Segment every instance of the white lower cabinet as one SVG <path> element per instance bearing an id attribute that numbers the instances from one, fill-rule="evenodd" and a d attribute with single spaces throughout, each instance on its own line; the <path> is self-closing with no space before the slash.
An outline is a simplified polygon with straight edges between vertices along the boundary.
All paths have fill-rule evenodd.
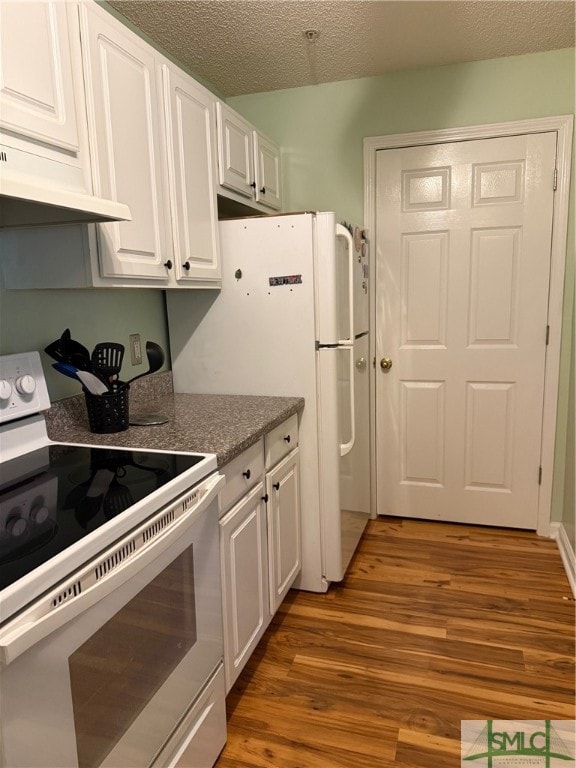
<path id="1" fill-rule="evenodd" d="M 260 481 L 251 492 L 229 511 L 220 522 L 220 544 L 222 572 L 226 690 L 230 689 L 264 632 L 271 618 L 268 589 L 268 571 L 266 505 L 264 499 L 264 485 Z"/>
<path id="2" fill-rule="evenodd" d="M 272 614 L 277 610 L 301 568 L 300 519 L 299 454 L 297 447 L 266 475 L 266 495 L 268 499 L 268 543 L 270 586 L 270 606 Z"/>
<path id="3" fill-rule="evenodd" d="M 224 659 L 227 693 L 233 685 L 300 570 L 301 564 L 299 461 L 297 419 L 294 415 L 223 468 L 227 483 L 221 493 L 220 544 L 224 632 Z M 265 455 L 270 471 L 265 471 Z"/>

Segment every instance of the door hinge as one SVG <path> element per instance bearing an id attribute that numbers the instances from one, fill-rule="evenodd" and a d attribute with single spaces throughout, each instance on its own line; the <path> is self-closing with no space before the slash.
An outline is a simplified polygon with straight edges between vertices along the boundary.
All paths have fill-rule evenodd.
<path id="1" fill-rule="evenodd" d="M 550 331 L 550 327 L 548 324 L 546 327 L 546 340 L 545 342 L 547 347 L 549 345 Z"/>
<path id="2" fill-rule="evenodd" d="M 556 168 L 554 169 L 553 186 L 553 191 L 555 191 L 557 190 L 558 180 L 558 169 Z"/>
<path id="3" fill-rule="evenodd" d="M 538 485 L 541 485 L 542 483 L 542 466 L 539 467 L 538 476 Z"/>

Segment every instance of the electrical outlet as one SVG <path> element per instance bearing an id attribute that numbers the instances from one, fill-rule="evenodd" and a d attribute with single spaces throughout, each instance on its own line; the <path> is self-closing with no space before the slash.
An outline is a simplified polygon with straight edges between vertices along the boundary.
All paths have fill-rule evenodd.
<path id="1" fill-rule="evenodd" d="M 137 365 L 142 364 L 142 354 L 141 341 L 140 334 L 131 334 L 129 337 L 129 344 L 130 348 L 131 360 L 132 365 Z"/>

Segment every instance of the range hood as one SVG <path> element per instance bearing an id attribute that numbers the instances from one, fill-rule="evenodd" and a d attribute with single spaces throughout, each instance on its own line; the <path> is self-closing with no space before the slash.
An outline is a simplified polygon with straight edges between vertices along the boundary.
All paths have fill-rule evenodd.
<path id="1" fill-rule="evenodd" d="M 113 221 L 127 221 L 132 219 L 129 207 L 121 203 L 69 190 L 48 186 L 38 186 L 14 177 L 8 173 L 0 172 L 0 228 L 27 227 L 38 225 L 49 225 L 75 223 L 89 223 Z"/>

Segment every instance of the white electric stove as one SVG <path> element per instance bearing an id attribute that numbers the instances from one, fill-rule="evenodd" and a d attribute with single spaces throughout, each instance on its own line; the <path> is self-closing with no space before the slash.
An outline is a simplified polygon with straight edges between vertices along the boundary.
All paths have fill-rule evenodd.
<path id="1" fill-rule="evenodd" d="M 216 456 L 56 443 L 49 440 L 42 412 L 51 406 L 38 352 L 0 356 L 0 712 L 2 749 L 0 765 L 8 767 L 114 766 L 176 765 L 184 752 L 191 765 L 212 766 L 225 741 L 217 497 L 224 480 L 216 470 Z"/>

